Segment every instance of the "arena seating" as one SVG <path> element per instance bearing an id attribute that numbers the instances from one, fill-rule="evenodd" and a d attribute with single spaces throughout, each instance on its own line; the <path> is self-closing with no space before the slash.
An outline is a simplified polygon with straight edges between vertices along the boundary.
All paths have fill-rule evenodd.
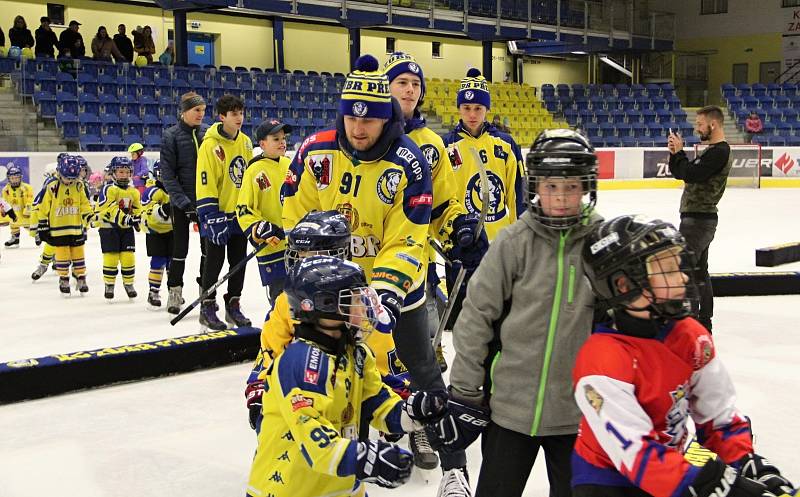
<path id="1" fill-rule="evenodd" d="M 520 146 L 525 147 L 529 146 L 541 130 L 547 128 L 568 127 L 567 123 L 560 121 L 554 121 L 552 114 L 545 109 L 541 100 L 536 96 L 534 87 L 512 83 L 490 83 L 489 88 L 492 98 L 492 106 L 487 117 L 489 121 L 493 120 L 495 115 L 499 115 L 502 123 L 508 117 L 510 132 Z M 444 126 L 448 128 L 453 126 L 459 121 L 458 110 L 456 106 L 456 95 L 460 81 L 445 79 L 432 78 L 426 82 L 427 93 L 422 110 L 435 113 L 441 118 Z"/>
<path id="2" fill-rule="evenodd" d="M 74 61 L 68 60 L 34 59 L 10 66 L 12 79 L 20 95 L 32 98 L 40 117 L 53 119 L 65 138 L 79 143 L 81 150 L 105 151 L 122 151 L 133 141 L 142 141 L 148 149 L 159 149 L 162 130 L 177 122 L 179 95 L 191 90 L 200 94 L 211 104 L 207 106 L 205 120 L 209 125 L 216 120 L 212 103 L 220 96 L 227 93 L 238 95 L 246 102 L 244 132 L 251 136 L 254 128 L 265 118 L 278 117 L 295 129 L 288 142 L 292 145 L 335 120 L 338 100 L 345 78 L 344 74 L 337 74 L 298 71 L 277 73 L 256 68 L 213 66 L 166 67 L 157 65 L 139 67 L 84 60 Z"/>
<path id="3" fill-rule="evenodd" d="M 642 85 L 612 84 L 594 85 L 572 84 L 542 85 L 542 95 L 546 109 L 556 114 L 562 114 L 571 126 L 580 126 L 596 147 L 655 146 L 666 146 L 669 129 L 680 130 L 689 145 L 699 140 L 693 134 L 693 126 L 687 122 L 687 114 L 683 109 L 671 83 Z"/>
<path id="4" fill-rule="evenodd" d="M 797 84 L 776 84 L 742 84 L 736 85 L 724 83 L 721 87 L 722 95 L 726 102 L 730 116 L 735 120 L 737 127 L 744 131 L 744 124 L 751 111 L 756 113 L 763 122 L 763 133 L 753 136 L 753 142 L 766 146 L 800 146 L 800 89 Z"/>

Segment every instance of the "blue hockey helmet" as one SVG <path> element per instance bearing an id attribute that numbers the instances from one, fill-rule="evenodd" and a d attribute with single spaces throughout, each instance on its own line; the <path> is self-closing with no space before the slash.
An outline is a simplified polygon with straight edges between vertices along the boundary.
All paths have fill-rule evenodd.
<path id="1" fill-rule="evenodd" d="M 162 179 L 162 171 L 161 164 L 160 160 L 156 160 L 152 165 L 152 172 L 153 176 L 156 181 L 161 181 Z"/>
<path id="2" fill-rule="evenodd" d="M 346 217 L 337 211 L 331 210 L 329 211 L 315 211 L 307 213 L 287 235 L 287 249 L 285 255 L 286 270 L 290 272 L 299 259 L 312 255 L 327 255 L 343 259 L 350 259 L 351 231 Z"/>
<path id="3" fill-rule="evenodd" d="M 21 185 L 23 174 L 22 169 L 12 163 L 8 163 L 6 175 L 9 184 L 13 187 L 17 187 Z"/>
<path id="4" fill-rule="evenodd" d="M 287 284 L 285 289 L 293 317 L 302 322 L 317 324 L 320 318 L 324 318 L 344 322 L 354 338 L 358 336 L 358 331 L 372 331 L 376 323 L 374 308 L 378 301 L 377 295 L 367 284 L 366 275 L 361 267 L 353 262 L 325 255 L 315 255 L 302 260 L 293 267 L 288 276 Z"/>
<path id="5" fill-rule="evenodd" d="M 79 178 L 80 174 L 80 167 L 77 160 L 74 156 L 67 156 L 60 161 L 57 168 L 60 178 L 67 180 L 75 180 Z"/>
<path id="6" fill-rule="evenodd" d="M 109 164 L 109 170 L 115 182 L 119 187 L 123 188 L 127 187 L 130 182 L 130 178 L 117 178 L 118 171 L 122 169 L 128 169 L 129 173 L 132 173 L 133 169 L 130 159 L 124 156 L 117 156 L 112 158 Z"/>

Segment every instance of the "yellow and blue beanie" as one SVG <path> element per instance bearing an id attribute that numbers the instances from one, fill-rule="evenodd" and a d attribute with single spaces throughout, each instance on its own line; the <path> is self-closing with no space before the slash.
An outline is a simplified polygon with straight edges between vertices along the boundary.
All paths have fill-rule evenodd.
<path id="1" fill-rule="evenodd" d="M 481 74 L 477 68 L 471 68 L 467 73 L 465 78 L 460 81 L 460 87 L 457 93 L 457 106 L 464 104 L 479 104 L 484 105 L 487 109 L 491 109 L 491 99 L 487 81 Z"/>
<path id="2" fill-rule="evenodd" d="M 412 55 L 404 52 L 393 52 L 384 65 L 384 71 L 390 83 L 401 74 L 408 73 L 418 76 L 421 82 L 421 93 L 418 105 L 421 105 L 424 99 L 426 89 L 424 75 L 422 69 Z"/>
<path id="3" fill-rule="evenodd" d="M 341 96 L 339 109 L 340 115 L 347 116 L 389 119 L 392 115 L 392 99 L 389 87 L 389 82 L 385 74 L 379 70 L 379 64 L 376 58 L 371 55 L 363 55 L 356 60 L 355 70 L 348 75 Z"/>

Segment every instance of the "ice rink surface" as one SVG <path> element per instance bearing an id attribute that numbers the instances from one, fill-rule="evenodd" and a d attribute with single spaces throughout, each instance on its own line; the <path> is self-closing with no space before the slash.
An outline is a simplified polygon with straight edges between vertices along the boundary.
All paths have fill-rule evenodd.
<path id="1" fill-rule="evenodd" d="M 244 364 L 183 375 L 105 388 L 0 407 L 0 497 L 54 495 L 84 497 L 190 495 L 194 497 L 243 496 L 256 438 L 248 426 L 243 391 L 249 365 Z M 0 262 L 0 292 L 4 302 L 0 328 L 0 360 L 10 360 L 126 344 L 194 333 L 199 330 L 195 311 L 176 327 L 169 326 L 167 313 L 146 310 L 147 268 L 143 236 L 137 237 L 137 288 L 141 296 L 130 303 L 117 283 L 117 298 L 111 306 L 103 300 L 99 240 L 93 231 L 86 248 L 90 295 L 65 299 L 58 296 L 57 277 L 51 272 L 33 285 L 29 277 L 37 263 L 39 250 L 25 234 L 21 249 L 3 250 Z M 715 338 L 719 353 L 732 375 L 738 391 L 740 409 L 752 418 L 758 451 L 769 457 L 796 484 L 800 479 L 800 464 L 795 455 L 799 441 L 793 424 L 800 406 L 800 368 L 797 364 L 800 341 L 795 331 L 800 323 L 800 296 L 720 298 L 715 303 Z M 773 268 L 755 268 L 754 249 L 800 239 L 800 190 L 772 190 L 728 189 L 720 207 L 720 223 L 710 256 L 711 272 L 763 270 L 800 270 L 800 263 Z M 643 190 L 635 191 L 600 191 L 598 209 L 607 219 L 622 213 L 640 212 L 676 222 L 680 190 Z M 439 474 L 437 470 L 430 472 L 416 471 L 409 484 L 393 491 L 371 486 L 370 496 L 409 495 L 420 497 L 436 496 Z M 267 310 L 256 268 L 249 266 L 242 305 L 247 315 L 257 322 Z M 525 496 L 547 496 L 546 474 L 541 456 L 526 489 Z M 481 460 L 478 443 L 467 452 L 473 487 Z M 189 257 L 187 275 L 195 274 L 199 253 L 195 243 Z M 194 282 L 184 291 L 189 300 L 197 296 Z M 444 337 L 447 355 L 452 359 L 451 336 Z M 0 239 L 7 240 L 8 228 L 2 228 Z"/>

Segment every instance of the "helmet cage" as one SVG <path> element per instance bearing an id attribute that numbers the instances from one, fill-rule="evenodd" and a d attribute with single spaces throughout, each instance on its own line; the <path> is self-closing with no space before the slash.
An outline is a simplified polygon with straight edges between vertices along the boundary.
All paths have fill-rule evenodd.
<path id="1" fill-rule="evenodd" d="M 526 170 L 525 190 L 528 208 L 536 219 L 543 224 L 558 229 L 567 229 L 588 219 L 595 207 L 597 200 L 597 172 L 596 157 L 590 153 L 571 152 L 567 153 L 540 153 L 532 152 L 528 157 L 528 163 Z M 538 191 L 539 184 L 543 181 L 557 178 L 576 179 L 580 181 L 583 192 L 581 205 L 577 214 L 569 216 L 551 216 L 544 213 L 541 204 L 541 196 Z"/>

